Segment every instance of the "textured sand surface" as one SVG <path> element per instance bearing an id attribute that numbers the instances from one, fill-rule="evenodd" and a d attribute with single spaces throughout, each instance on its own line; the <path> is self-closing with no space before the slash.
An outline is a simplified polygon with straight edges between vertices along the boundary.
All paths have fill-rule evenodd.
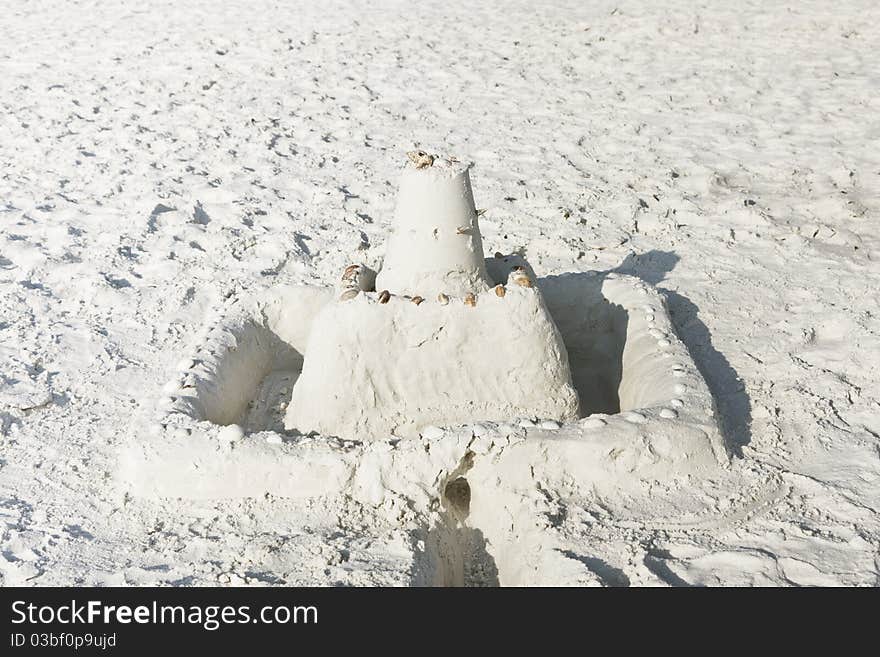
<path id="1" fill-rule="evenodd" d="M 148 502 L 119 495 L 113 481 L 117 449 L 146 431 L 135 419 L 142 400 L 158 396 L 178 360 L 192 348 L 205 314 L 230 293 L 331 280 L 355 258 L 375 266 L 391 223 L 396 160 L 415 145 L 469 157 L 486 252 L 521 250 L 540 274 L 597 269 L 634 273 L 664 290 L 678 332 L 714 393 L 723 429 L 738 456 L 723 474 L 645 498 L 625 489 L 607 497 L 587 494 L 543 501 L 550 530 L 578 549 L 562 556 L 606 585 L 697 584 L 880 584 L 880 240 L 876 226 L 880 207 L 880 8 L 874 3 L 509 2 L 250 4 L 243 10 L 223 9 L 218 2 L 36 2 L 0 5 L 0 306 L 0 584 L 406 584 L 414 581 L 421 540 L 407 506 L 267 499 L 230 503 Z"/>

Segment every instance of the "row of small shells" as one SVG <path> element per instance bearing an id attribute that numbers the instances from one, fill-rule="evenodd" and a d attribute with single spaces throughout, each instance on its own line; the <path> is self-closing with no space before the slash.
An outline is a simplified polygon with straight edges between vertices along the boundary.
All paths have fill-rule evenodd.
<path id="1" fill-rule="evenodd" d="M 215 308 L 209 312 L 195 338 L 196 348 L 192 354 L 179 360 L 174 367 L 174 373 L 162 388 L 162 394 L 156 402 L 154 419 L 150 423 L 149 431 L 154 435 L 166 433 L 176 437 L 184 437 L 192 434 L 192 428 L 186 426 L 194 421 L 204 423 L 206 414 L 199 396 L 199 389 L 210 384 L 213 372 L 218 368 L 224 353 L 236 344 L 236 338 L 232 328 L 236 322 L 250 321 L 256 313 L 255 306 L 241 300 L 247 297 L 246 291 L 239 290 L 238 294 L 229 291 Z M 235 424 L 219 430 L 221 434 L 243 436 L 243 430 Z"/>
<path id="2" fill-rule="evenodd" d="M 373 284 L 375 280 L 375 274 L 366 269 L 363 265 L 351 265 L 344 270 L 342 277 L 342 289 L 339 295 L 339 301 L 348 301 L 354 299 L 362 292 L 371 291 L 367 278 L 372 274 Z M 534 284 L 523 266 L 515 266 L 508 276 L 508 285 L 514 285 L 527 288 L 533 288 Z M 387 290 L 383 290 L 379 293 L 378 300 L 381 305 L 387 303 L 393 295 Z M 476 306 L 476 294 L 469 293 L 463 297 L 464 304 L 472 307 Z M 506 285 L 498 284 L 493 288 L 496 295 L 503 298 L 506 294 Z M 424 297 L 418 296 L 403 295 L 403 298 L 407 299 L 418 305 L 425 301 Z M 445 305 L 449 303 L 451 297 L 441 292 L 436 299 L 440 304 Z"/>
<path id="3" fill-rule="evenodd" d="M 663 369 L 676 382 L 671 385 L 672 398 L 658 408 L 626 411 L 621 414 L 624 420 L 633 424 L 643 424 L 649 421 L 649 414 L 653 411 L 661 418 L 669 420 L 676 419 L 682 411 L 689 407 L 694 411 L 701 411 L 708 418 L 714 417 L 714 409 L 711 397 L 700 393 L 699 376 L 684 346 L 675 334 L 666 309 L 665 299 L 657 289 L 634 277 L 621 277 L 613 273 L 605 276 L 609 280 L 629 279 L 629 286 L 640 298 L 626 308 L 632 317 L 639 318 L 644 322 L 641 334 L 655 342 L 655 356 L 670 361 L 663 364 Z M 583 426 L 604 423 L 600 418 L 594 423 L 590 417 L 580 421 Z"/>

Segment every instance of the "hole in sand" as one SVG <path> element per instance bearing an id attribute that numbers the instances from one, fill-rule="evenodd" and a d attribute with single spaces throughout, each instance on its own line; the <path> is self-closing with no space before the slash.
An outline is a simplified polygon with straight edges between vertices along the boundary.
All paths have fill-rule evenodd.
<path id="1" fill-rule="evenodd" d="M 627 409 L 621 407 L 619 391 L 623 375 L 623 354 L 627 339 L 628 313 L 624 308 L 610 301 L 602 293 L 603 276 L 592 274 L 573 274 L 542 279 L 540 283 L 546 304 L 560 332 L 568 354 L 573 384 L 579 395 L 581 416 L 599 413 L 615 414 Z"/>
<path id="2" fill-rule="evenodd" d="M 467 479 L 463 477 L 459 477 L 446 484 L 444 492 L 445 499 L 450 509 L 462 521 L 468 517 L 470 507 L 471 491 Z"/>
<path id="3" fill-rule="evenodd" d="M 224 335 L 226 344 L 221 344 L 214 358 L 196 384 L 197 397 L 203 411 L 204 419 L 219 425 L 240 424 L 246 432 L 269 430 L 283 432 L 283 414 L 292 390 L 302 368 L 303 355 L 269 328 L 253 322 L 247 322 L 236 326 L 228 327 Z"/>
<path id="4" fill-rule="evenodd" d="M 458 587 L 484 587 L 499 586 L 499 573 L 494 557 L 490 554 L 487 539 L 480 529 L 468 526 L 472 491 L 468 481 L 463 474 L 473 466 L 473 454 L 468 453 L 457 471 L 451 474 L 443 486 L 440 501 L 441 507 L 435 518 L 434 524 L 425 532 L 425 550 L 422 560 L 418 563 L 413 581 L 414 585 Z"/>

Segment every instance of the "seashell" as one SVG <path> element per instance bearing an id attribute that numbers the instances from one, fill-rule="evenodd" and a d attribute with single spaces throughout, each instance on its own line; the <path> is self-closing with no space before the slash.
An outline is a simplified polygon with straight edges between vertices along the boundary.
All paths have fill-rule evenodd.
<path id="1" fill-rule="evenodd" d="M 218 432 L 218 439 L 223 442 L 231 443 L 240 440 L 244 437 L 244 431 L 240 425 L 234 424 L 223 426 L 223 428 Z"/>
<path id="2" fill-rule="evenodd" d="M 464 298 L 464 304 L 471 307 L 476 307 L 476 296 L 472 293 L 468 293 Z"/>
<path id="3" fill-rule="evenodd" d="M 380 304 L 386 304 L 390 299 L 390 292 L 387 290 L 383 290 L 379 295 L 378 300 Z"/>
<path id="4" fill-rule="evenodd" d="M 356 287 L 363 291 L 375 291 L 375 283 L 376 273 L 364 264 L 359 263 L 347 266 L 344 270 L 341 279 L 344 287 Z"/>
<path id="5" fill-rule="evenodd" d="M 470 226 L 460 226 L 456 228 L 456 233 L 460 235 L 464 235 L 469 234 L 471 233 L 472 229 Z"/>
<path id="6" fill-rule="evenodd" d="M 579 422 L 580 426 L 584 428 L 589 430 L 593 430 L 598 429 L 606 425 L 606 421 L 602 418 L 588 417 Z"/>
<path id="7" fill-rule="evenodd" d="M 631 411 L 624 414 L 624 419 L 628 422 L 635 424 L 642 424 L 647 422 L 647 417 L 643 414 L 635 411 Z"/>
<path id="8" fill-rule="evenodd" d="M 342 278 L 343 281 L 356 280 L 360 271 L 361 266 L 357 264 L 353 264 L 346 267 L 343 273 Z"/>
<path id="9" fill-rule="evenodd" d="M 505 256 L 499 251 L 494 253 L 494 258 L 499 259 L 501 259 Z"/>
<path id="10" fill-rule="evenodd" d="M 495 290 L 495 294 L 499 297 L 504 297 L 506 293 L 506 289 L 505 289 L 504 285 L 500 284 L 494 288 Z"/>
<path id="11" fill-rule="evenodd" d="M 533 288 L 533 283 L 523 267 L 519 266 L 513 269 L 515 270 L 510 274 L 510 280 L 520 286 L 529 288 Z"/>
<path id="12" fill-rule="evenodd" d="M 435 440 L 442 437 L 445 433 L 443 429 L 438 427 L 429 425 L 425 427 L 421 430 L 421 437 L 427 440 Z"/>
<path id="13" fill-rule="evenodd" d="M 439 293 L 437 298 L 439 303 L 443 305 L 447 305 L 449 302 L 449 297 L 445 294 L 443 293 Z"/>
<path id="14" fill-rule="evenodd" d="M 420 150 L 407 152 L 407 156 L 417 169 L 421 169 L 427 167 L 432 166 L 434 162 L 434 156 L 430 155 L 424 151 Z"/>
<path id="15" fill-rule="evenodd" d="M 418 306 L 419 305 L 424 301 L 424 298 L 420 296 L 415 296 L 411 298 L 411 300 L 414 304 Z"/>
<path id="16" fill-rule="evenodd" d="M 349 287 L 342 291 L 339 297 L 339 301 L 348 301 L 357 297 L 360 292 L 360 289 L 355 287 Z"/>

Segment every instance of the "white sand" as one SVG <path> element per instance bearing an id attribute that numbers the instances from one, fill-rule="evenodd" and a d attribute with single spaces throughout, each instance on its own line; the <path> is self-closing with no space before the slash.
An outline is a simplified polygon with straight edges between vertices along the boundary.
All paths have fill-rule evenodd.
<path id="1" fill-rule="evenodd" d="M 0 14 L 0 167 L 0 580 L 3 584 L 420 583 L 534 583 L 537 571 L 546 583 L 876 585 L 880 580 L 880 338 L 876 219 L 880 206 L 878 7 L 870 2 L 693 6 L 669 1 L 654 5 L 631 2 L 421 6 L 418 14 L 392 2 L 363 13 L 343 2 L 283 10 L 255 3 L 236 13 L 207 2 L 93 6 L 41 1 Z M 230 292 L 245 300 L 279 284 L 332 282 L 352 260 L 376 266 L 392 220 L 395 187 L 392 155 L 415 146 L 461 154 L 479 163 L 471 177 L 487 212 L 479 218 L 487 253 L 522 251 L 541 274 L 616 269 L 657 285 L 666 297 L 675 328 L 713 392 L 723 433 L 737 454 L 728 468 L 676 482 L 605 476 L 596 490 L 567 488 L 553 450 L 532 475 L 519 428 L 471 427 L 431 457 L 447 471 L 441 524 L 427 528 L 407 482 L 357 480 L 357 498 L 158 501 L 123 495 L 113 483 L 120 448 L 148 438 L 142 401 L 154 401 L 214 320 Z M 377 444 L 363 473 L 393 472 L 394 453 Z M 491 460 L 512 485 L 492 490 Z M 502 432 L 511 444 L 486 446 L 480 436 Z M 525 428 L 557 442 L 558 429 Z M 466 512 L 473 529 L 457 530 L 455 519 Z M 473 463 L 459 460 L 461 445 L 470 447 Z M 466 507 L 460 474 L 473 490 Z M 516 544 L 515 553 L 488 549 Z"/>

